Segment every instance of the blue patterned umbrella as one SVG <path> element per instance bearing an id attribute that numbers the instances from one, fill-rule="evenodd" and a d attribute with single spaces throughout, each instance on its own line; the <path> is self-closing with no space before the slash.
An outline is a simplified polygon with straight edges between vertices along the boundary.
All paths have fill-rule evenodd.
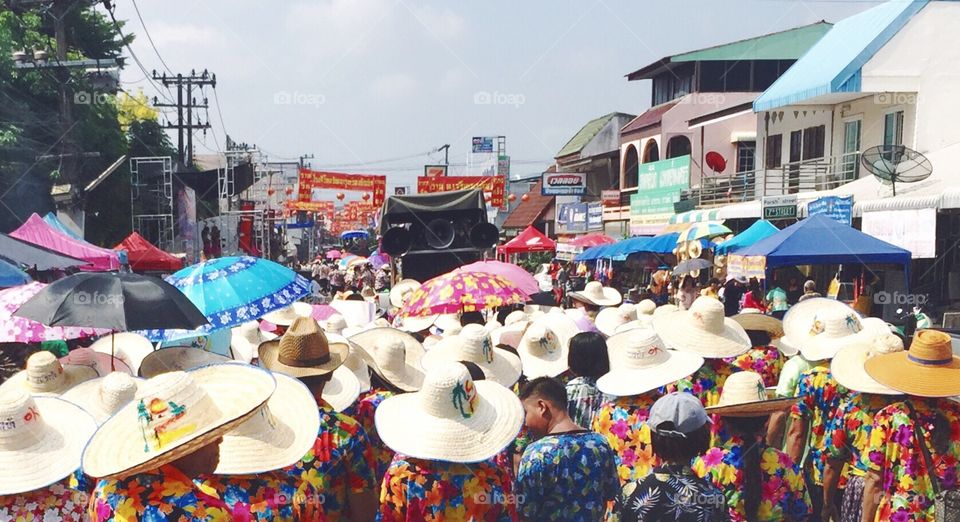
<path id="1" fill-rule="evenodd" d="M 310 284 L 307 280 L 290 269 L 271 261 L 261 258 L 245 256 L 218 258 L 187 267 L 168 277 L 167 281 L 184 293 L 206 317 L 210 324 L 200 329 L 199 333 L 232 327 L 257 318 L 291 304 L 309 293 Z M 184 331 L 149 330 L 143 333 L 151 340 L 165 340 L 184 336 Z"/>

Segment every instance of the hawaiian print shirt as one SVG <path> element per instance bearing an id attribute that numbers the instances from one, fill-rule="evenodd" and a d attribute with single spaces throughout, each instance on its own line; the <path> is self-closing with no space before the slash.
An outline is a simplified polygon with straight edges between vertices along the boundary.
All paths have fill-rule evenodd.
<path id="1" fill-rule="evenodd" d="M 705 359 L 703 366 L 696 372 L 690 376 L 680 380 L 675 383 L 662 388 L 664 394 L 676 391 L 692 393 L 699 398 L 704 407 L 714 406 L 718 403 L 721 390 L 726 378 L 738 369 L 723 359 Z"/>
<path id="2" fill-rule="evenodd" d="M 394 454 L 380 439 L 375 427 L 375 413 L 376 409 L 382 401 L 394 395 L 392 391 L 374 388 L 362 395 L 350 409 L 355 412 L 355 418 L 360 424 L 368 436 L 372 449 L 375 484 L 379 484 L 383 477 L 393 458 Z"/>
<path id="3" fill-rule="evenodd" d="M 386 472 L 381 489 L 378 521 L 431 521 L 460 520 L 517 521 L 517 506 L 519 499 L 513 492 L 510 478 L 506 470 L 490 461 L 468 464 L 423 460 L 397 455 Z"/>
<path id="4" fill-rule="evenodd" d="M 908 521 L 934 521 L 933 487 L 923 455 L 918 444 L 919 434 L 911 419 L 910 410 L 907 402 L 896 402 L 879 411 L 875 416 L 869 443 L 863 457 L 869 469 L 881 473 L 883 493 L 877 512 L 877 520 Z M 915 409 L 916 417 L 922 425 L 923 442 L 928 448 L 941 488 L 945 490 L 957 488 L 960 471 L 960 405 L 950 400 L 916 400 L 908 402 Z M 942 415 L 950 426 L 949 451 L 940 455 L 931 442 L 931 431 L 936 414 Z"/>
<path id="5" fill-rule="evenodd" d="M 781 371 L 776 390 L 776 396 L 779 398 L 788 398 L 795 397 L 797 393 L 797 386 L 803 373 L 813 368 L 814 364 L 799 355 L 792 356 L 785 362 Z"/>
<path id="6" fill-rule="evenodd" d="M 202 489 L 173 466 L 166 465 L 156 470 L 131 476 L 121 480 L 100 480 L 94 491 L 89 513 L 92 522 L 109 521 L 125 522 L 140 521 L 158 522 L 165 521 L 221 521 L 232 520 L 235 515 L 227 504 L 218 497 L 215 491 Z M 238 518 L 243 519 L 244 513 L 235 513 Z"/>
<path id="7" fill-rule="evenodd" d="M 615 499 L 621 487 L 616 472 L 615 454 L 604 438 L 596 433 L 582 430 L 573 432 L 549 435 L 538 440 L 527 447 L 520 462 L 516 483 L 517 498 L 523 500 L 519 505 L 519 509 L 525 520 L 549 520 L 594 521 L 604 519 L 607 503 Z"/>
<path id="8" fill-rule="evenodd" d="M 650 430 L 646 423 L 650 409 L 660 394 L 654 390 L 641 395 L 617 398 L 603 405 L 594 420 L 592 430 L 603 436 L 616 454 L 617 473 L 622 483 L 642 478 L 649 474 L 652 468 L 659 464 L 659 459 L 652 453 Z"/>
<path id="9" fill-rule="evenodd" d="M 323 512 L 318 506 L 323 503 L 323 497 L 308 485 L 299 491 L 300 481 L 283 470 L 253 475 L 205 476 L 193 481 L 204 490 L 213 490 L 235 513 L 242 512 L 241 508 L 249 509 L 251 520 L 273 521 L 314 520 L 319 518 L 318 514 Z"/>
<path id="10" fill-rule="evenodd" d="M 812 509 L 805 482 L 799 468 L 788 455 L 774 448 L 761 446 L 760 471 L 762 475 L 761 499 L 757 515 L 757 521 L 794 520 L 803 520 L 811 513 Z M 708 479 L 724 493 L 729 511 L 730 520 L 746 522 L 750 520 L 745 511 L 743 494 L 744 474 L 742 456 L 745 444 L 739 436 L 732 436 L 723 446 L 710 448 L 703 456 L 694 459 L 693 470 L 698 476 Z"/>
<path id="11" fill-rule="evenodd" d="M 656 468 L 640 482 L 631 482 L 625 485 L 614 509 L 620 522 L 648 521 L 709 522 L 728 520 L 725 498 L 721 491 L 707 481 L 696 476 L 689 467 L 677 465 L 670 465 Z"/>
<path id="12" fill-rule="evenodd" d="M 791 409 L 791 421 L 796 422 L 804 418 L 808 424 L 808 460 L 804 464 L 804 468 L 810 470 L 810 477 L 816 485 L 823 485 L 822 476 L 827 456 L 825 450 L 827 425 L 831 415 L 838 407 L 841 401 L 849 392 L 833 378 L 828 366 L 820 365 L 802 374 L 797 387 L 798 402 Z M 845 487 L 845 474 L 842 473 L 839 488 Z"/>
<path id="13" fill-rule="evenodd" d="M 737 357 L 724 359 L 726 363 L 733 366 L 735 370 L 752 371 L 761 375 L 765 386 L 769 387 L 773 387 L 777 386 L 786 359 L 781 352 L 771 345 L 766 347 L 757 347 Z"/>
<path id="14" fill-rule="evenodd" d="M 856 476 L 865 476 L 868 469 L 862 455 L 868 445 L 875 415 L 883 408 L 903 397 L 873 394 L 854 393 L 841 401 L 837 410 L 832 413 L 827 428 L 825 443 L 828 458 L 843 459 L 847 466 L 846 470 L 848 474 Z"/>
<path id="15" fill-rule="evenodd" d="M 591 377 L 576 377 L 567 382 L 566 389 L 568 400 L 567 406 L 568 412 L 573 421 L 579 425 L 585 427 L 591 426 L 596 415 L 603 404 L 611 399 L 598 390 L 596 384 L 596 379 Z"/>
<path id="16" fill-rule="evenodd" d="M 302 481 L 301 488 L 297 493 L 305 496 L 310 494 L 305 488 L 311 487 L 323 494 L 323 501 L 321 505 L 323 516 L 330 520 L 338 520 L 348 517 L 348 493 L 358 493 L 375 490 L 376 484 L 371 465 L 373 458 L 372 450 L 365 431 L 356 420 L 334 410 L 326 403 L 319 408 L 320 420 L 320 429 L 313 448 L 297 463 L 285 470 L 296 478 Z"/>
<path id="17" fill-rule="evenodd" d="M 52 485 L 32 491 L 20 494 L 0 496 L 0 521 L 45 521 L 50 520 L 79 522 L 85 519 L 90 494 L 69 487 L 67 478 Z"/>

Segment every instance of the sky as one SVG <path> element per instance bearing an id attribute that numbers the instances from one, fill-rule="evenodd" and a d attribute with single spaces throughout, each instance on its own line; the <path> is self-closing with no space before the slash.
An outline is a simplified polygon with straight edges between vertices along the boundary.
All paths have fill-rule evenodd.
<path id="1" fill-rule="evenodd" d="M 454 172 L 473 162 L 470 150 L 472 136 L 505 136 L 513 177 L 541 173 L 557 152 L 589 120 L 614 111 L 639 114 L 649 107 L 650 81 L 627 82 L 625 75 L 665 56 L 826 20 L 831 23 L 872 6 L 878 2 L 839 0 L 677 0 L 668 2 L 597 0 L 508 0 L 479 3 L 401 0 L 136 0 L 115 0 L 117 18 L 127 22 L 123 31 L 137 35 L 131 49 L 147 70 L 182 72 L 206 69 L 217 74 L 216 99 L 209 90 L 211 132 L 195 137 L 198 155 L 223 150 L 225 133 L 235 141 L 256 144 L 272 161 L 295 160 L 302 154 L 314 154 L 311 164 L 316 169 L 387 175 L 388 186 L 413 186 L 424 165 L 442 162 L 443 152 L 430 152 L 448 143 Z M 127 92 L 142 90 L 152 98 L 159 91 L 131 59 L 120 77 Z"/>

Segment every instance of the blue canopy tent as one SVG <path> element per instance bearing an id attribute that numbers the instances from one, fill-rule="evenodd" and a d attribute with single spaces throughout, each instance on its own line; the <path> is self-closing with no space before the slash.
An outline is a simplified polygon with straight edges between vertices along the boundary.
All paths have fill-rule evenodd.
<path id="1" fill-rule="evenodd" d="M 574 259 L 576 261 L 589 261 L 603 258 L 607 258 L 610 256 L 605 255 L 605 251 L 616 245 L 616 243 L 612 244 L 608 244 L 591 247 L 578 254 Z"/>
<path id="2" fill-rule="evenodd" d="M 68 227 L 52 212 L 48 212 L 43 218 L 46 223 L 58 231 L 75 239 L 83 241 L 85 239 L 72 229 Z"/>
<path id="3" fill-rule="evenodd" d="M 715 247 L 714 252 L 717 255 L 727 254 L 738 249 L 750 246 L 780 231 L 777 227 L 768 221 L 764 220 L 759 220 L 739 234 Z"/>
<path id="4" fill-rule="evenodd" d="M 0 260 L 0 288 L 5 288 L 17 286 L 28 283 L 32 280 L 29 275 L 12 264 L 2 260 Z"/>

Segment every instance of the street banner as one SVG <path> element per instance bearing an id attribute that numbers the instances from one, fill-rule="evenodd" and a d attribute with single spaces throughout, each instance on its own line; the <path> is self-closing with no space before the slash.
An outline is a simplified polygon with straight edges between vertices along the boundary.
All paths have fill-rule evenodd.
<path id="1" fill-rule="evenodd" d="M 315 171 L 302 168 L 299 172 L 297 201 L 302 202 L 320 201 L 321 197 L 321 190 L 326 189 L 367 192 L 371 194 L 373 206 L 379 207 L 383 203 L 386 193 L 386 176 L 378 175 L 353 174 Z"/>
<path id="2" fill-rule="evenodd" d="M 840 197 L 838 196 L 824 196 L 808 203 L 807 209 L 808 217 L 819 214 L 823 214 L 837 222 L 850 226 L 852 225 L 853 196 Z"/>
<path id="3" fill-rule="evenodd" d="M 490 205 L 497 208 L 504 206 L 505 178 L 501 176 L 446 176 L 442 177 L 418 177 L 417 185 L 419 194 L 471 189 L 481 189 L 485 193 L 489 193 L 491 197 Z"/>
<path id="4" fill-rule="evenodd" d="M 765 256 L 743 256 L 732 254 L 727 257 L 727 274 L 734 277 L 741 276 L 748 278 L 765 279 Z"/>

